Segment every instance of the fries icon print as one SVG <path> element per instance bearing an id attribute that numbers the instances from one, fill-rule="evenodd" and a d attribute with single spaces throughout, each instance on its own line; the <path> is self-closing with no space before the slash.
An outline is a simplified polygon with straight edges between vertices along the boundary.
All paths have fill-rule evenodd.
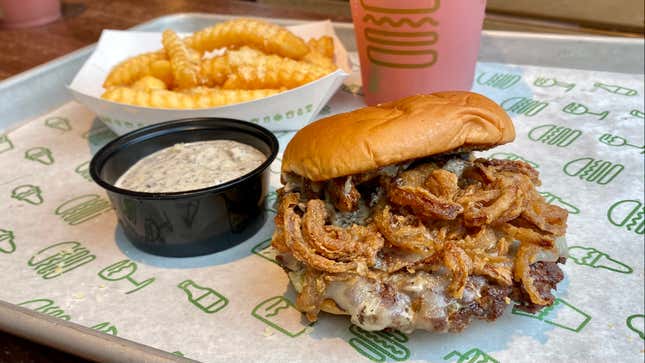
<path id="1" fill-rule="evenodd" d="M 394 68 L 425 68 L 433 65 L 437 62 L 438 52 L 432 47 L 438 40 L 439 34 L 431 29 L 439 25 L 430 15 L 440 8 L 440 0 L 432 0 L 426 1 L 423 7 L 406 7 L 404 2 L 387 2 L 375 0 L 360 0 L 360 5 L 365 12 L 363 19 L 365 23 L 364 35 L 367 43 L 367 57 L 373 64 Z"/>
<path id="2" fill-rule="evenodd" d="M 351 325 L 348 330 L 355 336 L 349 339 L 349 343 L 357 352 L 371 360 L 377 362 L 383 362 L 389 359 L 396 361 L 406 361 L 410 356 L 410 351 L 406 346 L 402 344 L 408 341 L 408 337 L 403 333 L 396 331 L 384 332 L 386 331 L 367 331 L 355 325 Z"/>
<path id="3" fill-rule="evenodd" d="M 478 348 L 473 348 L 464 353 L 461 353 L 457 351 L 453 351 L 445 356 L 444 355 L 443 360 L 448 360 L 454 357 L 460 358 L 455 363 L 499 363 L 498 361 Z"/>
<path id="4" fill-rule="evenodd" d="M 308 326 L 301 324 L 302 315 L 293 305 L 289 300 L 282 296 L 275 296 L 263 301 L 254 308 L 251 315 L 274 329 L 292 338 L 297 337 L 305 332 Z"/>
<path id="5" fill-rule="evenodd" d="M 578 265 L 599 269 L 605 269 L 611 271 L 625 274 L 629 274 L 633 272 L 633 269 L 620 261 L 614 259 L 609 255 L 592 247 L 572 246 L 568 250 L 569 258 Z"/>
<path id="6" fill-rule="evenodd" d="M 99 277 L 105 280 L 114 282 L 122 280 L 126 280 L 136 287 L 125 294 L 131 294 L 149 285 L 155 281 L 154 277 L 145 280 L 140 282 L 131 277 L 137 271 L 138 265 L 134 262 L 126 259 L 115 263 L 105 268 L 98 272 Z"/>

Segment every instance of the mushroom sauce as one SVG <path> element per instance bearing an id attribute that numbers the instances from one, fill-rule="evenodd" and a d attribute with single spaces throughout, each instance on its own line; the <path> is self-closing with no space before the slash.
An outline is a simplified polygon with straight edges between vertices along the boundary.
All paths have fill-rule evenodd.
<path id="1" fill-rule="evenodd" d="M 259 166 L 267 159 L 266 155 L 250 145 L 231 140 L 211 140 L 187 143 L 179 143 L 151 154 L 140 160 L 127 170 L 115 183 L 117 187 L 133 191 L 154 193 L 169 192 L 179 192 L 200 189 L 221 184 L 247 174 Z"/>

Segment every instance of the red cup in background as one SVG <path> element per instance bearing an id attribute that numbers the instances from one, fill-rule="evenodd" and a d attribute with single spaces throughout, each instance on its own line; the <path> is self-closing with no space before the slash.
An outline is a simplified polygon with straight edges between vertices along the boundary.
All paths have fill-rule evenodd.
<path id="1" fill-rule="evenodd" d="M 61 17 L 61 5 L 59 0 L 0 0 L 0 28 L 18 28 L 39 26 L 53 21 Z"/>

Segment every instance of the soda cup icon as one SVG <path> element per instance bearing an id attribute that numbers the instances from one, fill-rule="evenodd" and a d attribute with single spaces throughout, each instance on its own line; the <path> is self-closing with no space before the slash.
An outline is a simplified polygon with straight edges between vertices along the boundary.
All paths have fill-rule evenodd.
<path id="1" fill-rule="evenodd" d="M 620 273 L 628 274 L 633 272 L 633 269 L 620 261 L 614 259 L 609 255 L 592 247 L 572 246 L 568 250 L 569 258 L 575 263 L 582 266 L 588 266 L 594 268 L 604 269 Z"/>
<path id="2" fill-rule="evenodd" d="M 570 161 L 564 165 L 563 169 L 564 173 L 570 176 L 576 176 L 583 180 L 590 182 L 594 182 L 601 185 L 605 185 L 612 181 L 621 173 L 624 168 L 622 164 L 617 163 L 615 164 L 609 161 L 599 160 L 589 157 L 583 157 Z"/>
<path id="3" fill-rule="evenodd" d="M 406 346 L 402 344 L 408 341 L 408 337 L 403 333 L 396 331 L 384 332 L 386 331 L 367 331 L 355 325 L 351 325 L 348 330 L 355 336 L 349 339 L 349 343 L 357 352 L 371 360 L 379 362 L 383 362 L 389 359 L 396 361 L 406 361 L 410 356 L 410 351 Z"/>
<path id="4" fill-rule="evenodd" d="M 611 224 L 618 227 L 622 227 L 641 235 L 645 234 L 645 206 L 638 200 L 622 200 L 613 204 L 607 211 L 607 217 Z"/>
<path id="5" fill-rule="evenodd" d="M 524 316 L 542 321 L 547 324 L 553 325 L 560 328 L 576 332 L 581 332 L 591 319 L 591 316 L 560 298 L 556 298 L 554 302 L 551 306 L 546 307 L 534 314 L 526 312 L 514 307 L 512 311 L 512 314 Z"/>
<path id="6" fill-rule="evenodd" d="M 534 128 L 529 132 L 528 136 L 530 140 L 560 147 L 565 147 L 571 145 L 574 141 L 578 139 L 582 132 L 578 130 L 552 124 L 546 124 Z"/>
<path id="7" fill-rule="evenodd" d="M 290 301 L 282 296 L 275 296 L 264 301 L 257 305 L 253 310 L 251 315 L 263 322 L 269 326 L 290 337 L 294 338 L 300 335 L 306 331 L 307 326 L 302 324 L 302 315 L 293 305 Z"/>
<path id="8" fill-rule="evenodd" d="M 212 314 L 219 311 L 228 305 L 228 299 L 213 289 L 199 286 L 191 280 L 185 280 L 178 285 L 179 288 L 184 291 L 188 299 L 192 304 L 205 313 Z"/>
<path id="9" fill-rule="evenodd" d="M 455 363 L 499 363 L 498 361 L 489 355 L 478 348 L 472 348 L 465 353 L 461 353 L 457 351 L 453 351 L 442 358 L 446 360 L 456 357 L 460 358 Z"/>

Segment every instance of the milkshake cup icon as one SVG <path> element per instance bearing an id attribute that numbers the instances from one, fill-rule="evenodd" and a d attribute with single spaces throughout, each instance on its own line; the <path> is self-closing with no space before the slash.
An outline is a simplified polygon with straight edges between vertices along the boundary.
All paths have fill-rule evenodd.
<path id="1" fill-rule="evenodd" d="M 42 196 L 42 191 L 38 186 L 30 185 L 22 185 L 13 189 L 11 196 L 14 199 L 28 203 L 34 205 L 38 205 L 42 204 L 44 200 Z"/>
<path id="2" fill-rule="evenodd" d="M 54 158 L 52 152 L 48 148 L 42 147 L 35 147 L 30 149 L 25 152 L 25 157 L 26 159 L 38 162 L 44 165 L 52 165 L 54 162 Z"/>
<path id="3" fill-rule="evenodd" d="M 282 296 L 275 296 L 264 301 L 257 305 L 250 314 L 269 326 L 290 337 L 294 338 L 304 333 L 308 326 L 302 323 L 302 315 L 293 305 L 290 301 Z"/>
<path id="4" fill-rule="evenodd" d="M 406 361 L 410 356 L 410 351 L 406 346 L 402 344 L 408 341 L 408 337 L 404 334 L 397 331 L 392 331 L 388 332 L 382 331 L 367 331 L 355 325 L 351 325 L 349 328 L 350 333 L 354 336 L 348 341 L 351 346 L 362 355 L 373 361 L 383 362 L 389 359 L 396 361 Z"/>
<path id="5" fill-rule="evenodd" d="M 539 320 L 551 325 L 575 332 L 581 332 L 591 319 L 591 316 L 562 299 L 556 298 L 552 305 L 544 308 L 535 314 L 529 313 L 514 307 L 512 311 L 512 314 L 524 316 Z"/>
<path id="6" fill-rule="evenodd" d="M 67 118 L 57 117 L 50 117 L 45 120 L 45 125 L 50 128 L 59 130 L 65 132 L 70 131 L 72 128 L 68 119 Z"/>
<path id="7" fill-rule="evenodd" d="M 566 210 L 571 214 L 580 214 L 580 209 L 564 200 L 560 197 L 552 193 L 548 192 L 540 192 L 539 194 L 543 196 L 546 202 L 560 207 Z"/>
<path id="8" fill-rule="evenodd" d="M 3 229 L 0 229 L 0 253 L 2 253 L 9 254 L 14 252 L 16 248 L 14 240 L 14 235 L 12 231 Z"/>
<path id="9" fill-rule="evenodd" d="M 637 90 L 632 89 L 624 87 L 617 85 L 612 85 L 599 82 L 595 82 L 594 87 L 601 89 L 610 93 L 626 96 L 634 96 L 638 95 L 638 94 Z"/>
<path id="10" fill-rule="evenodd" d="M 564 165 L 563 169 L 564 173 L 570 176 L 576 176 L 583 180 L 590 182 L 594 182 L 601 185 L 605 185 L 612 181 L 621 173 L 624 168 L 623 164 L 615 164 L 609 161 L 599 160 L 589 157 L 583 157 L 570 161 Z"/>
<path id="11" fill-rule="evenodd" d="M 645 315 L 641 314 L 636 314 L 628 317 L 626 321 L 626 324 L 628 328 L 638 334 L 640 338 L 645 340 Z"/>
<path id="12" fill-rule="evenodd" d="M 575 263 L 582 266 L 586 266 L 594 268 L 606 269 L 612 271 L 627 274 L 634 272 L 632 268 L 621 262 L 612 258 L 607 254 L 592 247 L 572 246 L 568 250 L 569 258 Z"/>
<path id="13" fill-rule="evenodd" d="M 613 204 L 607 211 L 607 217 L 610 223 L 618 227 L 623 227 L 629 231 L 631 231 L 641 235 L 645 234 L 645 207 L 641 201 L 637 200 L 622 200 Z"/>
<path id="14" fill-rule="evenodd" d="M 458 359 L 455 363 L 499 363 L 498 361 L 478 348 L 473 348 L 464 353 L 461 353 L 457 351 L 453 351 L 442 358 L 443 360 L 447 360 L 457 357 Z"/>
<path id="15" fill-rule="evenodd" d="M 177 286 L 187 295 L 188 301 L 192 303 L 196 307 L 205 313 L 211 314 L 219 311 L 228 305 L 228 299 L 216 291 L 210 288 L 200 286 L 191 280 L 185 280 Z"/>
<path id="16" fill-rule="evenodd" d="M 0 154 L 13 149 L 14 147 L 12 142 L 11 141 L 8 137 L 9 136 L 2 134 L 4 135 L 0 135 Z"/>
<path id="17" fill-rule="evenodd" d="M 530 140 L 556 146 L 563 147 L 571 145 L 574 141 L 578 139 L 582 132 L 578 130 L 552 124 L 547 124 L 545 125 L 538 126 L 530 130 L 528 136 Z"/>

